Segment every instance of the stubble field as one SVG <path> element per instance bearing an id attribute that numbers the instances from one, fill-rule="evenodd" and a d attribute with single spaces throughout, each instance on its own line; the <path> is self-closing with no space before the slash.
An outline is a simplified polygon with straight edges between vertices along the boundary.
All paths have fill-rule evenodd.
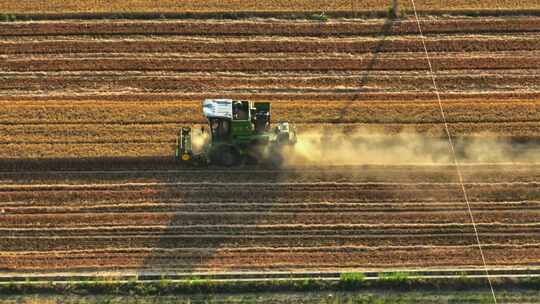
<path id="1" fill-rule="evenodd" d="M 247 168 L 228 170 L 217 168 L 193 169 L 179 168 L 171 160 L 176 131 L 180 125 L 202 124 L 201 99 L 220 96 L 272 102 L 273 121 L 291 121 L 303 132 L 325 129 L 332 133 L 396 136 L 406 132 L 437 141 L 444 137 L 441 117 L 414 20 L 335 20 L 325 23 L 306 21 L 249 19 L 233 21 L 199 20 L 167 21 L 53 21 L 6 23 L 0 28 L 0 105 L 0 212 L 0 269 L 8 271 L 42 271 L 138 269 L 191 271 L 376 269 L 481 267 L 481 259 L 454 166 L 439 164 L 399 164 L 400 152 L 392 164 L 364 165 L 361 152 L 354 156 L 354 166 L 338 166 L 320 161 L 317 166 L 294 164 L 283 169 Z M 486 139 L 526 145 L 526 160 L 513 150 L 511 158 L 494 163 L 468 164 L 463 167 L 465 182 L 489 267 L 537 267 L 540 256 L 540 176 L 538 140 L 540 135 L 539 17 L 437 18 L 422 20 L 452 134 L 456 139 Z"/>
<path id="2" fill-rule="evenodd" d="M 389 5 L 389 1 L 371 0 L 335 0 L 331 1 L 315 0 L 303 0 L 294 2 L 283 0 L 242 1 L 238 0 L 211 0 L 202 2 L 194 0 L 185 1 L 173 0 L 164 0 L 151 2 L 138 0 L 123 1 L 119 0 L 104 1 L 100 0 L 88 0 L 83 2 L 71 0 L 38 0 L 30 2 L 18 2 L 3 0 L 0 4 L 0 9 L 5 12 L 26 14 L 31 13 L 111 13 L 119 13 L 162 12 L 169 13 L 173 12 L 180 13 L 193 12 L 197 13 L 206 12 L 282 12 L 323 11 L 385 11 Z M 424 10 L 436 11 L 469 10 L 528 10 L 540 8 L 540 2 L 536 0 L 512 0 L 478 1 L 457 0 L 443 1 L 415 0 L 417 7 Z M 400 7 L 407 10 L 412 10 L 411 1 L 400 1 Z"/>
<path id="3" fill-rule="evenodd" d="M 136 269 L 140 270 L 183 271 L 293 270 L 378 269 L 481 267 L 481 262 L 473 231 L 452 166 L 366 166 L 275 170 L 262 169 L 154 171 L 34 173 L 1 173 L 2 179 L 10 178 L 13 183 L 4 183 L 0 189 L 0 205 L 4 212 L 1 228 L 2 265 L 3 269 L 41 271 Z M 539 256 L 539 166 L 485 166 L 464 167 L 472 207 L 490 267 L 536 267 Z"/>

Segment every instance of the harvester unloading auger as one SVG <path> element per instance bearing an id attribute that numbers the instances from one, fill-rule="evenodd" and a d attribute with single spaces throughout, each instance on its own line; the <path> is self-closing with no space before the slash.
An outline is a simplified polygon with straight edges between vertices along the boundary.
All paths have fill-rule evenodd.
<path id="1" fill-rule="evenodd" d="M 192 141 L 192 127 L 182 127 L 179 132 L 177 140 L 175 157 L 180 162 L 190 164 L 208 164 L 224 166 L 237 166 L 247 162 L 267 164 L 274 166 L 280 166 L 283 161 L 283 149 L 296 143 L 296 134 L 293 128 L 286 122 L 277 123 L 275 127 L 271 125 L 270 103 L 265 102 L 238 101 L 227 99 L 208 99 L 203 101 L 203 112 L 208 121 L 209 133 L 208 139 L 199 151 L 194 151 Z M 206 128 L 202 127 L 202 132 L 206 132 Z"/>

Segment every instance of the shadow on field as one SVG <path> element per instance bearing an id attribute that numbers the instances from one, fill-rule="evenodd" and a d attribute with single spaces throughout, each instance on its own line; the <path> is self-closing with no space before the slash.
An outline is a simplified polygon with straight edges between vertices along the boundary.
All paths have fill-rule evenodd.
<path id="1" fill-rule="evenodd" d="M 387 38 L 393 34 L 392 28 L 395 22 L 400 22 L 398 21 L 394 21 L 390 19 L 386 19 L 384 23 L 378 36 L 382 36 L 372 52 L 373 55 L 367 66 L 365 70 L 360 76 L 358 83 L 358 93 L 355 95 L 358 97 L 353 97 L 340 112 L 339 116 L 336 120 L 336 122 L 342 122 L 347 113 L 354 102 L 356 102 L 365 89 L 370 79 L 371 73 L 376 64 L 379 59 L 379 56 L 385 46 Z"/>
<path id="2" fill-rule="evenodd" d="M 16 201 L 26 204 L 38 204 L 43 209 L 33 212 L 31 216 L 46 217 L 51 211 L 66 220 L 61 222 L 53 217 L 37 225 L 58 228 L 44 233 L 47 238 L 60 238 L 56 241 L 25 246 L 21 241 L 8 244 L 12 250 L 57 251 L 66 253 L 66 258 L 56 257 L 49 261 L 36 256 L 34 262 L 46 271 L 61 268 L 66 271 L 89 270 L 119 270 L 124 269 L 143 273 L 153 272 L 162 273 L 172 271 L 191 273 L 200 270 L 208 271 L 214 268 L 225 269 L 239 265 L 254 266 L 249 253 L 231 256 L 226 249 L 250 248 L 259 245 L 256 235 L 261 233 L 255 226 L 271 222 L 275 215 L 269 216 L 274 203 L 302 193 L 291 193 L 286 185 L 278 184 L 283 181 L 283 170 L 250 167 L 232 168 L 201 168 L 180 166 L 169 158 L 96 158 L 87 159 L 0 159 L 0 178 L 9 184 L 43 186 L 37 192 L 15 191 L 5 194 L 9 201 Z M 20 259 L 21 270 L 33 266 Z M 86 253 L 86 258 L 80 257 L 71 249 Z M 279 242 L 273 244 L 279 247 L 288 246 Z M 48 190 L 48 185 L 59 185 Z M 71 239 L 62 239 L 68 234 Z"/>
<path id="3" fill-rule="evenodd" d="M 427 213 L 425 208 L 434 202 L 444 202 L 461 205 L 460 189 L 455 185 L 424 185 L 425 182 L 455 182 L 453 167 L 369 166 L 316 167 L 289 169 L 273 169 L 249 167 L 233 168 L 181 168 L 163 159 L 154 161 L 161 169 L 136 171 L 128 168 L 148 168 L 153 160 L 147 159 L 125 161 L 123 168 L 112 159 L 103 159 L 99 162 L 105 169 L 108 161 L 110 170 L 76 171 L 76 161 L 58 168 L 50 164 L 62 164 L 61 160 L 28 163 L 0 160 L 1 165 L 10 165 L 14 171 L 0 170 L 0 179 L 7 183 L 0 193 L 0 202 L 7 208 L 2 228 L 13 236 L 20 235 L 22 239 L 3 238 L 0 247 L 6 252 L 28 251 L 40 254 L 15 256 L 9 261 L 0 263 L 0 268 L 20 271 L 33 269 L 74 271 L 81 270 L 101 271 L 126 269 L 144 275 L 150 272 L 158 275 L 173 272 L 187 273 L 217 271 L 312 269 L 316 264 L 319 269 L 334 267 L 381 267 L 389 263 L 388 257 L 400 258 L 404 266 L 423 254 L 427 263 L 437 265 L 439 257 L 429 253 L 396 250 L 396 246 L 410 246 L 409 239 L 422 246 L 438 246 L 447 244 L 444 238 L 414 240 L 420 230 L 439 231 L 440 227 L 413 227 L 412 234 L 409 227 L 378 227 L 381 220 L 385 224 L 436 223 L 457 212 L 467 213 L 463 207 L 456 211 L 445 205 L 438 206 L 436 212 Z M 512 200 L 519 194 L 522 200 L 534 200 L 537 194 L 528 190 L 531 186 L 509 186 L 499 189 L 486 186 L 471 189 L 471 202 Z M 392 247 L 378 252 L 352 248 L 360 245 L 378 248 L 382 245 Z M 473 245 L 472 234 L 465 234 L 458 243 L 448 240 L 450 245 L 460 244 L 469 236 Z M 464 260 L 468 265 L 477 263 L 477 254 Z M 49 170 L 67 168 L 74 171 L 38 171 L 45 167 Z M 39 189 L 15 189 L 19 186 L 34 185 Z M 14 170 L 20 164 L 25 165 L 26 172 Z M 527 180 L 531 180 L 526 173 L 518 173 Z M 318 247 L 337 247 L 330 251 Z M 475 168 L 469 168 L 469 175 L 474 173 Z"/>
<path id="4" fill-rule="evenodd" d="M 263 230 L 258 229 L 256 225 L 271 224 L 273 216 L 269 214 L 273 208 L 273 204 L 285 200 L 289 197 L 286 187 L 278 184 L 284 181 L 283 171 L 249 167 L 237 168 L 207 168 L 183 172 L 174 177 L 175 185 L 159 188 L 156 193 L 156 197 L 167 216 L 167 221 L 155 233 L 151 251 L 142 262 L 140 269 L 141 274 L 150 272 L 164 274 L 169 272 L 184 273 L 250 269 L 256 262 L 250 252 L 250 248 L 269 245 L 263 241 L 257 240 Z M 273 243 L 274 246 L 288 246 L 288 244 Z M 247 250 L 239 254 L 238 249 Z"/>
<path id="5" fill-rule="evenodd" d="M 165 170 L 175 166 L 175 161 L 170 157 L 123 157 L 79 158 L 72 158 L 0 158 L 0 171 L 5 172 L 18 172 L 23 173 L 27 171 L 35 172 L 40 171 L 101 171 L 124 170 Z"/>

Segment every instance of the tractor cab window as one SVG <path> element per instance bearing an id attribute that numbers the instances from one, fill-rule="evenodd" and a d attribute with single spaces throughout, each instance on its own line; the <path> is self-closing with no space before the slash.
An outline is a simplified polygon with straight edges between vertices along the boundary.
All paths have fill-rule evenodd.
<path id="1" fill-rule="evenodd" d="M 235 101 L 233 104 L 233 119 L 236 120 L 248 120 L 249 118 L 249 102 L 245 101 Z"/>
<path id="2" fill-rule="evenodd" d="M 210 124 L 212 139 L 215 140 L 223 140 L 228 138 L 230 134 L 230 121 L 229 119 L 217 118 L 213 118 L 211 119 L 210 120 Z"/>
<path id="3" fill-rule="evenodd" d="M 268 103 L 263 103 L 259 102 L 261 103 L 256 103 L 252 113 L 252 123 L 253 121 L 255 131 L 258 133 L 264 132 L 269 130 L 270 128 L 270 114 L 269 110 L 270 108 Z"/>

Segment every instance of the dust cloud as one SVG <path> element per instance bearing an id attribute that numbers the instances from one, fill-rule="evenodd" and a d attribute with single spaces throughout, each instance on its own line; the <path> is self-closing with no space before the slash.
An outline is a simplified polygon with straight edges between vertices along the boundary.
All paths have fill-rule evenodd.
<path id="1" fill-rule="evenodd" d="M 205 129 L 199 126 L 192 128 L 192 148 L 194 152 L 198 153 L 202 152 L 204 145 L 207 144 L 210 139 L 210 135 L 208 131 Z"/>
<path id="2" fill-rule="evenodd" d="M 352 132 L 343 133 L 312 131 L 307 131 L 296 134 L 298 141 L 294 147 L 290 147 L 284 150 L 285 165 L 293 166 L 314 164 L 319 165 L 353 165 L 376 164 L 388 165 L 407 164 L 453 164 L 453 157 L 447 137 L 435 137 L 409 132 L 400 133 L 393 135 L 372 133 L 373 131 L 358 129 Z M 464 163 L 540 163 L 540 143 L 528 142 L 513 142 L 488 134 L 477 134 L 464 138 L 454 138 L 455 151 L 459 162 Z"/>

